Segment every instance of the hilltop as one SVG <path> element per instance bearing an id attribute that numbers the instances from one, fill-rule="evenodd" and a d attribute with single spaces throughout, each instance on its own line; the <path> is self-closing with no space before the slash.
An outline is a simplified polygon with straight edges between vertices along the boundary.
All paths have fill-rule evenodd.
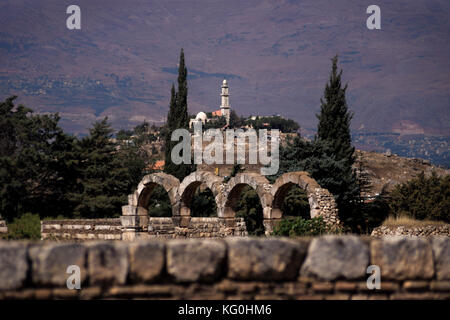
<path id="1" fill-rule="evenodd" d="M 427 176 L 430 176 L 433 171 L 440 176 L 450 174 L 450 170 L 445 168 L 432 165 L 426 160 L 414 158 L 407 158 L 396 155 L 385 154 L 374 152 L 369 152 L 357 150 L 355 155 L 359 158 L 362 154 L 363 162 L 370 179 L 373 188 L 369 194 L 372 196 L 380 193 L 383 188 L 386 184 L 387 190 L 391 190 L 394 185 L 405 182 L 412 179 L 422 172 Z"/>

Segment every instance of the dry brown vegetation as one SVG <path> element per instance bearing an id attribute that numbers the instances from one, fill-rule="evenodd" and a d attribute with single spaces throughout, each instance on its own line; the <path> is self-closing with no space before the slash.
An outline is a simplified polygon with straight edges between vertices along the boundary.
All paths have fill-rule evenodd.
<path id="1" fill-rule="evenodd" d="M 397 227 L 395 226 L 415 227 L 419 227 L 433 225 L 445 225 L 446 223 L 441 221 L 423 220 L 418 220 L 411 218 L 407 216 L 400 216 L 396 217 L 392 216 L 390 216 L 381 224 L 384 226 Z"/>

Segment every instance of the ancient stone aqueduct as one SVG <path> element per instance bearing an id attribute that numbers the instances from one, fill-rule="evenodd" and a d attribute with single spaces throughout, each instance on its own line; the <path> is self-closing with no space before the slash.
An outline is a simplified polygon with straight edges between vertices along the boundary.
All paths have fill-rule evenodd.
<path id="1" fill-rule="evenodd" d="M 235 216 L 234 208 L 244 187 L 250 185 L 258 194 L 263 210 L 265 233 L 270 234 L 274 226 L 282 217 L 281 206 L 284 198 L 291 186 L 297 185 L 306 191 L 310 207 L 310 217 L 322 216 L 326 223 L 335 225 L 340 224 L 337 208 L 332 194 L 327 190 L 323 188 L 306 172 L 292 172 L 286 173 L 279 177 L 273 185 L 262 175 L 255 173 L 240 173 L 225 183 L 222 178 L 209 171 L 194 171 L 181 182 L 173 176 L 165 173 L 155 173 L 147 175 L 142 179 L 134 193 L 128 196 L 128 205 L 122 207 L 121 221 L 123 234 L 121 238 L 130 240 L 140 237 L 144 237 L 160 224 L 169 221 L 178 228 L 188 228 L 191 223 L 190 205 L 196 190 L 201 184 L 208 187 L 214 195 L 217 208 L 217 218 L 210 218 L 219 224 L 216 234 L 224 236 L 229 235 L 242 235 L 237 232 L 238 220 Z M 168 194 L 172 208 L 172 218 L 155 218 L 149 217 L 147 209 L 152 192 L 157 185 L 164 188 Z M 207 221 L 208 218 L 204 218 L 200 221 Z"/>

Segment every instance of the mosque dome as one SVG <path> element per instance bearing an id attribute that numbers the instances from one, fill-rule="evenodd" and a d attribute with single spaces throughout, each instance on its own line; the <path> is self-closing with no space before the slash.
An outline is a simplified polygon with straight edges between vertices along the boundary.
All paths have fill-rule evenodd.
<path id="1" fill-rule="evenodd" d="M 205 122 L 207 119 L 207 115 L 203 112 L 199 112 L 196 116 L 195 120 L 199 120 L 203 122 Z"/>

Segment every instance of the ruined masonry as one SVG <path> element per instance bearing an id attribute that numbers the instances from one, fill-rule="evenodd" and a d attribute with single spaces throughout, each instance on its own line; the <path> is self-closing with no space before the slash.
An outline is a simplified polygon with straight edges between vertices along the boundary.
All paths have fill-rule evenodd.
<path id="1" fill-rule="evenodd" d="M 0 299 L 202 299 L 246 299 L 250 300 L 295 299 L 371 300 L 388 299 L 450 299 L 450 237 L 389 237 L 368 239 L 352 235 L 342 236 L 328 236 L 295 239 L 273 238 L 182 239 L 133 241 L 45 242 L 0 241 Z M 81 290 L 67 290 L 67 265 L 81 265 Z M 380 266 L 381 281 L 379 288 L 370 288 L 367 284 L 367 267 L 372 264 Z"/>
<path id="2" fill-rule="evenodd" d="M 325 222 L 332 225 L 339 225 L 338 210 L 332 194 L 327 190 L 323 188 L 305 172 L 294 172 L 286 173 L 279 177 L 273 185 L 262 175 L 255 173 L 240 173 L 225 183 L 222 178 L 208 171 L 194 171 L 181 182 L 176 178 L 165 173 L 155 173 L 145 176 L 139 184 L 135 192 L 128 197 L 128 205 L 122 207 L 121 223 L 123 240 L 133 240 L 139 238 L 159 237 L 164 238 L 191 237 L 201 238 L 206 237 L 243 236 L 247 235 L 244 219 L 235 217 L 234 208 L 245 186 L 250 186 L 257 192 L 263 208 L 264 224 L 266 236 L 271 233 L 275 224 L 281 220 L 282 216 L 281 206 L 288 191 L 293 185 L 297 185 L 306 191 L 310 207 L 310 217 L 322 216 Z M 217 208 L 217 217 L 205 218 L 191 217 L 190 207 L 195 191 L 202 185 L 208 187 L 214 195 Z M 172 208 L 172 218 L 149 217 L 147 209 L 153 189 L 158 185 L 164 188 L 168 194 Z"/>

